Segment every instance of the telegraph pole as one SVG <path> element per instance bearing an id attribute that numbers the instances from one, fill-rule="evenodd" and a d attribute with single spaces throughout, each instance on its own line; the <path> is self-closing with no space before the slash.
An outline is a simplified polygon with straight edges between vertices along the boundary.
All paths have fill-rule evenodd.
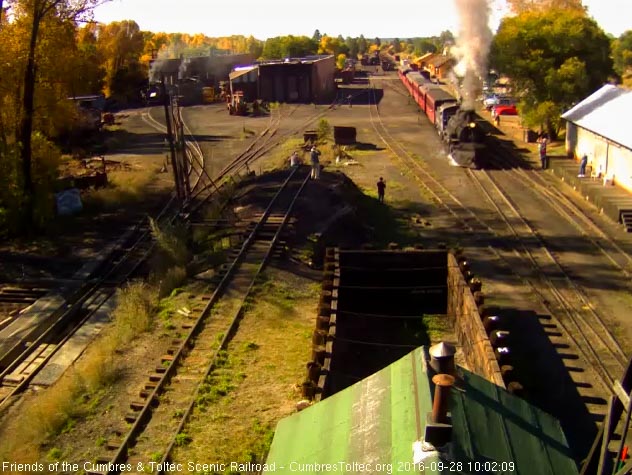
<path id="1" fill-rule="evenodd" d="M 169 111 L 169 98 L 166 89 L 164 74 L 161 74 L 161 80 L 162 84 L 161 93 L 163 97 L 163 104 L 164 108 L 167 132 L 167 138 L 169 143 L 172 166 L 174 176 L 174 180 L 176 188 L 176 193 L 179 200 L 183 200 L 183 195 L 181 185 L 181 180 L 177 162 L 176 153 L 171 123 L 171 119 Z"/>

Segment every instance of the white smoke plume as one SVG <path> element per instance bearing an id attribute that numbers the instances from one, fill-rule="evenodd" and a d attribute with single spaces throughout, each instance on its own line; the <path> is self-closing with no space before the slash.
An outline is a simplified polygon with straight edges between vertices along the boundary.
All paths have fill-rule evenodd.
<path id="1" fill-rule="evenodd" d="M 482 81 L 487 75 L 487 68 L 488 56 L 492 39 L 492 33 L 489 27 L 490 7 L 490 0 L 455 0 L 460 22 L 456 46 L 452 52 L 458 61 L 455 71 L 461 80 L 460 93 L 462 100 L 462 107 L 467 110 L 474 110 L 476 98 L 481 91 Z"/>

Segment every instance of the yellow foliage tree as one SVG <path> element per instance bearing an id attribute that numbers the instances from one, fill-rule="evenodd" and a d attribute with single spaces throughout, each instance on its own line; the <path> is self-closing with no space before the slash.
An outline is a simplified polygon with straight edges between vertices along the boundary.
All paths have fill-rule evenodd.
<path id="1" fill-rule="evenodd" d="M 583 5 L 581 0 L 507 0 L 507 4 L 512 12 L 518 14 L 528 12 L 545 12 L 551 10 L 570 10 L 586 12 L 586 7 Z"/>
<path id="2" fill-rule="evenodd" d="M 347 56 L 344 54 L 339 54 L 336 58 L 336 65 L 338 69 L 344 69 L 346 58 L 347 60 Z"/>
<path id="3" fill-rule="evenodd" d="M 97 44 L 98 49 L 104 60 L 105 74 L 105 85 L 104 90 L 107 96 L 112 95 L 115 78 L 124 68 L 128 68 L 139 62 L 144 50 L 145 42 L 139 27 L 134 21 L 128 20 L 120 22 L 113 22 L 109 24 L 100 26 Z"/>

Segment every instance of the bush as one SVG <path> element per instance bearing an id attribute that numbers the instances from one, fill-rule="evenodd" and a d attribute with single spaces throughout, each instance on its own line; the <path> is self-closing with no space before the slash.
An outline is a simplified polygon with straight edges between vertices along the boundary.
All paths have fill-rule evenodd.
<path id="1" fill-rule="evenodd" d="M 318 124 L 317 131 L 318 141 L 322 142 L 326 141 L 331 135 L 331 127 L 329 123 L 326 119 L 321 119 Z"/>
<path id="2" fill-rule="evenodd" d="M 150 225 L 153 236 L 163 257 L 167 260 L 163 263 L 165 267 L 178 266 L 183 266 L 188 262 L 190 255 L 187 245 L 188 233 L 184 225 L 172 225 L 166 224 L 161 228 L 156 221 L 150 218 Z"/>
<path id="3" fill-rule="evenodd" d="M 120 343 L 127 343 L 142 332 L 148 331 L 151 327 L 155 305 L 154 291 L 145 283 L 140 282 L 131 282 L 117 292 L 117 306 L 113 314 L 117 337 Z"/>

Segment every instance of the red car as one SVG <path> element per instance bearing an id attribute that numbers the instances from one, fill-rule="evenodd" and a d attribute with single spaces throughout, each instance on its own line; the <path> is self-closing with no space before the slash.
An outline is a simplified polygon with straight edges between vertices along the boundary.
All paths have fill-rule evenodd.
<path id="1" fill-rule="evenodd" d="M 492 114 L 494 117 L 498 115 L 518 115 L 518 112 L 516 107 L 514 103 L 510 105 L 498 105 L 493 107 L 492 110 Z"/>

